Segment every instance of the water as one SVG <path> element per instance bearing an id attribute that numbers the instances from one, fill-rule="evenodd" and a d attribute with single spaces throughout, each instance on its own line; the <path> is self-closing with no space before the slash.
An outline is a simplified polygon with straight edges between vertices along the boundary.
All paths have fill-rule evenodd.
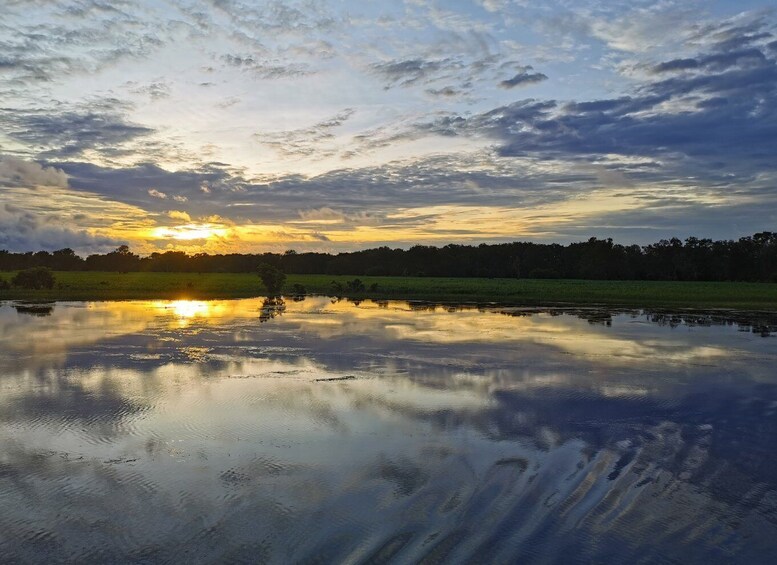
<path id="1" fill-rule="evenodd" d="M 280 305 L 257 300 L 69 303 L 0 306 L 0 562 L 374 563 L 405 562 L 548 563 L 769 563 L 777 550 L 777 340 L 770 316 L 670 314 L 628 311 L 451 308 L 310 298 Z"/>

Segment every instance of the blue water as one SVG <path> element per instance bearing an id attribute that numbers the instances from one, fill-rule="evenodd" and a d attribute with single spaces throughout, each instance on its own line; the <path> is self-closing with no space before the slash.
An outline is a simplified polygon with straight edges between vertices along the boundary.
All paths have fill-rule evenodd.
<path id="1" fill-rule="evenodd" d="M 0 305 L 0 559 L 3 563 L 108 562 L 167 563 L 773 563 L 777 554 L 777 341 L 774 315 L 423 306 L 397 302 L 360 304 L 318 297 L 272 304 L 260 299 L 209 302 L 153 301 Z"/>

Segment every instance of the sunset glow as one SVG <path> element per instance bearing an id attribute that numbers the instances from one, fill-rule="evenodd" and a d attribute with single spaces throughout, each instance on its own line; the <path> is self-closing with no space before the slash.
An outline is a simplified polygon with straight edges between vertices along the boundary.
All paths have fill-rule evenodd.
<path id="1" fill-rule="evenodd" d="M 643 244 L 671 237 L 737 238 L 774 227 L 776 165 L 777 20 L 768 1 L 530 2 L 507 0 L 360 2 L 245 1 L 136 3 L 115 11 L 94 0 L 61 0 L 26 9 L 22 1 L 4 5 L 0 45 L 0 89 L 6 102 L 0 112 L 0 248 L 16 251 L 71 248 L 84 255 L 109 251 L 124 243 L 139 254 L 172 250 L 215 253 L 309 250 L 336 252 L 366 247 L 494 243 L 521 240 L 566 243 L 596 237 Z"/>
<path id="2" fill-rule="evenodd" d="M 171 309 L 177 317 L 183 318 L 204 317 L 208 315 L 209 311 L 209 306 L 208 302 L 189 300 L 177 300 L 164 307 Z"/>
<path id="3" fill-rule="evenodd" d="M 777 517 L 777 341 L 777 3 L 768 0 L 1 0 L 0 10 L 0 368 L 0 563 L 216 563 L 765 563 L 774 561 Z"/>
<path id="4" fill-rule="evenodd" d="M 184 328 L 194 321 L 201 321 L 223 316 L 228 309 L 224 304 L 219 302 L 184 299 L 170 301 L 154 301 L 149 305 L 152 307 L 145 309 L 149 312 L 162 313 L 172 317 L 170 326 L 174 328 Z"/>
<path id="5" fill-rule="evenodd" d="M 223 237 L 228 233 L 228 229 L 224 227 L 211 224 L 196 224 L 192 223 L 179 226 L 155 228 L 152 233 L 154 238 L 161 239 L 169 239 L 189 241 L 190 240 L 203 240 Z"/>

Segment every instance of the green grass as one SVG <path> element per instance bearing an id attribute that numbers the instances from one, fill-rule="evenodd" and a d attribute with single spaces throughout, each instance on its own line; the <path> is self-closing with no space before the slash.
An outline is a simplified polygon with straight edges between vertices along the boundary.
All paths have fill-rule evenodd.
<path id="1" fill-rule="evenodd" d="M 608 305 L 697 308 L 728 308 L 777 311 L 777 283 L 761 283 L 548 280 L 403 277 L 359 277 L 367 288 L 376 283 L 378 289 L 352 296 L 380 299 L 399 299 L 444 302 L 464 302 L 538 305 L 543 304 Z M 57 300 L 177 299 L 239 298 L 265 295 L 264 289 L 258 277 L 252 274 L 188 273 L 138 273 L 58 272 L 56 289 L 41 291 L 32 291 L 13 288 L 0 291 L 0 299 Z M 310 294 L 332 294 L 331 281 L 344 283 L 357 277 L 324 275 L 288 275 L 285 289 L 299 282 Z M 2 273 L 0 277 L 9 280 L 13 273 Z"/>

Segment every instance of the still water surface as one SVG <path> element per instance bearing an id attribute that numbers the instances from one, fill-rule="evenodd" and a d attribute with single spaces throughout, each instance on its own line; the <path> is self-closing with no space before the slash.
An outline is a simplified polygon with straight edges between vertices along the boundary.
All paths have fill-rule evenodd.
<path id="1" fill-rule="evenodd" d="M 2 562 L 373 563 L 406 562 L 549 563 L 773 563 L 777 550 L 777 342 L 774 319 L 711 315 L 672 315 L 635 311 L 488 309 L 415 306 L 398 302 L 357 304 L 320 297 L 273 305 L 262 300 L 63 303 L 33 306 L 9 303 L 0 304 L 0 554 Z"/>

